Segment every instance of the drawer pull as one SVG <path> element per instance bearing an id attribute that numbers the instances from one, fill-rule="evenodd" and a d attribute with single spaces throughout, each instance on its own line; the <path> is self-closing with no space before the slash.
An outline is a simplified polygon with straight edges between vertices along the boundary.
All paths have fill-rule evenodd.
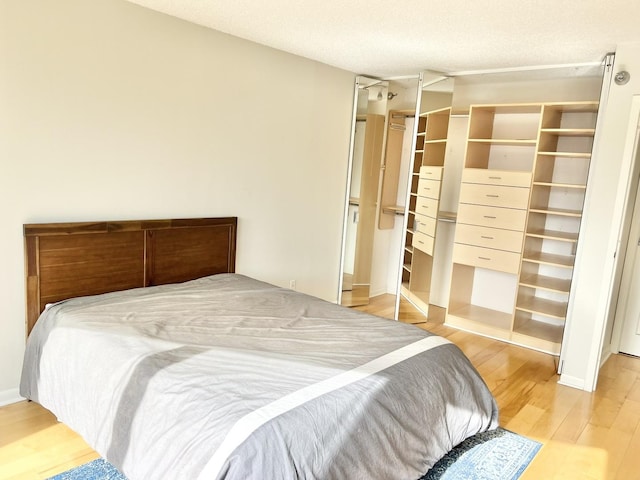
<path id="1" fill-rule="evenodd" d="M 495 198 L 499 198 L 499 195 L 495 194 L 486 194 L 487 197 Z"/>
<path id="2" fill-rule="evenodd" d="M 496 219 L 496 217 L 494 216 L 484 215 L 484 218 L 491 219 Z"/>
<path id="3" fill-rule="evenodd" d="M 495 237 L 481 235 L 481 238 L 486 239 L 493 240 L 494 238 Z"/>
<path id="4" fill-rule="evenodd" d="M 424 245 L 424 242 L 420 240 L 418 240 L 418 244 L 419 243 Z"/>
<path id="5" fill-rule="evenodd" d="M 497 180 L 501 180 L 503 178 L 499 176 L 489 176 L 489 179 Z"/>
<path id="6" fill-rule="evenodd" d="M 478 256 L 479 259 L 489 261 L 492 259 L 488 257 L 486 257 Z"/>

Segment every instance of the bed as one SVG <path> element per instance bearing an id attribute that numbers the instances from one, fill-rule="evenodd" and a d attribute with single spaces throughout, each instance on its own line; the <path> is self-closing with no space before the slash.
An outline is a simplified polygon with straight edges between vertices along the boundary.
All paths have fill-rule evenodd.
<path id="1" fill-rule="evenodd" d="M 236 217 L 222 218 L 24 225 L 25 244 L 28 336 L 20 394 L 43 405 L 86 440 L 97 451 L 132 480 L 173 479 L 417 479 L 453 447 L 471 435 L 497 427 L 498 415 L 495 401 L 468 359 L 450 342 L 414 326 L 375 317 L 235 273 Z"/>

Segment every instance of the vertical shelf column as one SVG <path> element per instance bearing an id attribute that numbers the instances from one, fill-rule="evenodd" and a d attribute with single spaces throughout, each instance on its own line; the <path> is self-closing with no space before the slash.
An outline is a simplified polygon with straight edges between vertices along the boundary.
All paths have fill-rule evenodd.
<path id="1" fill-rule="evenodd" d="M 449 325 L 507 341 L 511 340 L 518 280 L 530 192 L 542 108 L 541 104 L 513 104 L 509 105 L 471 105 L 469 127 L 458 209 L 458 218 L 454 242 L 452 279 L 449 306 L 445 322 Z"/>
<path id="2" fill-rule="evenodd" d="M 415 155 L 412 167 L 409 200 L 406 213 L 408 217 L 407 230 L 405 234 L 405 246 L 401 294 L 412 303 L 426 316 L 428 312 L 431 286 L 431 275 L 433 264 L 433 251 L 436 235 L 439 204 L 450 113 L 451 108 L 446 108 L 419 114 L 415 148 Z"/>
<path id="3" fill-rule="evenodd" d="M 544 104 L 528 217 L 522 265 L 519 282 L 512 341 L 559 355 L 566 319 L 567 309 L 586 188 L 598 106 L 598 101 Z"/>

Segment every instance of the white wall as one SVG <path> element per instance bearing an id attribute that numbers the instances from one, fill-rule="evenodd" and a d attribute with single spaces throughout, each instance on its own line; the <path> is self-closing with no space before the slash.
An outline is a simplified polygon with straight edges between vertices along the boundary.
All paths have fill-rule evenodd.
<path id="1" fill-rule="evenodd" d="M 3 217 L 0 251 L 0 403 L 10 401 L 17 393 L 24 343 L 24 287 L 22 223 L 111 219 L 164 218 L 235 215 L 239 217 L 237 271 L 286 287 L 295 278 L 298 289 L 334 302 L 337 297 L 340 249 L 354 74 L 196 26 L 120 0 L 55 0 L 0 1 L 0 209 Z"/>
<path id="2" fill-rule="evenodd" d="M 589 390 L 595 387 L 604 335 L 607 329 L 607 323 L 613 322 L 613 312 L 609 307 L 611 302 L 615 304 L 615 297 L 610 299 L 610 288 L 615 265 L 614 256 L 617 246 L 617 238 L 621 223 L 625 191 L 619 186 L 627 183 L 628 170 L 621 169 L 632 96 L 640 93 L 640 44 L 618 45 L 613 72 L 625 70 L 631 74 L 630 82 L 623 86 L 611 85 L 605 115 L 598 126 L 600 138 L 595 150 L 591 168 L 585 211 L 581 232 L 581 243 L 578 255 L 582 260 L 576 269 L 573 288 L 574 292 L 569 314 L 573 320 L 565 336 L 564 351 L 565 361 L 561 382 Z"/>

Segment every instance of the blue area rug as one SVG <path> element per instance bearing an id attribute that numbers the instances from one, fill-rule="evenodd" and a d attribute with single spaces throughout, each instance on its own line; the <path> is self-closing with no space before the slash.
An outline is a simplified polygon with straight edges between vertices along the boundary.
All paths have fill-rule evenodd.
<path id="1" fill-rule="evenodd" d="M 501 428 L 481 433 L 467 439 L 457 446 L 431 468 L 420 480 L 514 480 L 519 478 L 541 447 L 540 443 Z"/>
<path id="2" fill-rule="evenodd" d="M 105 460 L 101 458 L 62 473 L 48 479 L 49 480 L 127 480 L 125 476 L 118 471 L 115 467 Z"/>
<path id="3" fill-rule="evenodd" d="M 520 476 L 541 447 L 541 444 L 499 427 L 498 429 L 478 434 L 466 440 L 452 450 L 419 480 L 515 480 Z M 103 459 L 99 459 L 52 477 L 47 480 L 127 480 L 117 469 Z"/>

